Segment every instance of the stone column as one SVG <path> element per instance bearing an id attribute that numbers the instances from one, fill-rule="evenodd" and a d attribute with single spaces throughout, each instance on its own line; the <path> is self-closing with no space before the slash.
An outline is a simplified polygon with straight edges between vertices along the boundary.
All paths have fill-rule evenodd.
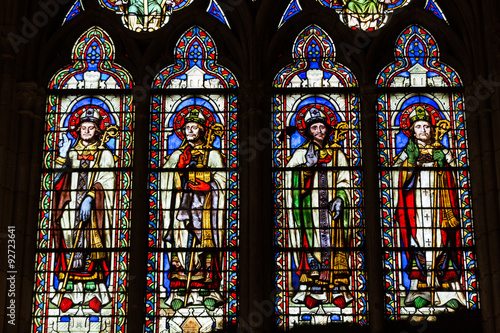
<path id="1" fill-rule="evenodd" d="M 44 93 L 35 82 L 23 82 L 15 85 L 15 104 L 12 109 L 17 113 L 14 117 L 16 125 L 12 129 L 13 134 L 11 138 L 18 142 L 13 142 L 16 152 L 15 167 L 13 177 L 14 188 L 13 193 L 12 220 L 16 227 L 16 241 L 17 291 L 19 299 L 17 324 L 18 332 L 29 332 L 31 325 L 32 303 L 32 294 L 34 279 L 35 256 L 37 237 L 38 210 L 40 197 L 40 173 L 42 165 L 44 97 Z"/>

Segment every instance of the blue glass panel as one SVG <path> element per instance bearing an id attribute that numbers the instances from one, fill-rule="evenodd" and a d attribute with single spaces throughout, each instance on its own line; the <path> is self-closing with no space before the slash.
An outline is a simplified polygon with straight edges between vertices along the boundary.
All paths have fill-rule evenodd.
<path id="1" fill-rule="evenodd" d="M 229 27 L 229 23 L 228 23 L 226 18 L 222 10 L 216 0 L 211 0 L 211 2 L 208 7 L 207 12 Z"/>
<path id="2" fill-rule="evenodd" d="M 430 11 L 432 12 L 439 18 L 446 21 L 446 19 L 442 11 L 435 1 L 433 0 L 428 0 L 425 6 L 425 9 Z"/>
<path id="3" fill-rule="evenodd" d="M 302 9 L 300 5 L 299 0 L 292 0 L 289 4 L 283 15 L 280 23 L 279 26 L 283 25 L 288 19 L 302 11 Z"/>
<path id="4" fill-rule="evenodd" d="M 67 14 L 64 20 L 63 24 L 68 21 L 72 19 L 82 12 L 84 9 L 82 4 L 80 0 L 77 0 L 70 10 Z"/>

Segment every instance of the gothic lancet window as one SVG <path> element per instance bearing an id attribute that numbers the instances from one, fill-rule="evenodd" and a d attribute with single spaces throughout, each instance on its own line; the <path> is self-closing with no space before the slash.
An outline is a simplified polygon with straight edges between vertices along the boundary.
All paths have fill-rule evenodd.
<path id="1" fill-rule="evenodd" d="M 150 205 L 146 332 L 181 332 L 193 330 L 219 330 L 236 324 L 236 315 L 238 306 L 237 283 L 237 273 L 239 218 L 238 137 L 236 79 L 231 72 L 217 63 L 217 52 L 214 41 L 204 30 L 198 27 L 192 27 L 181 36 L 175 49 L 175 63 L 162 70 L 153 80 L 150 149 Z"/>
<path id="2" fill-rule="evenodd" d="M 130 216 L 131 210 L 131 194 L 134 116 L 130 91 L 132 84 L 130 75 L 121 67 L 114 63 L 114 46 L 108 35 L 99 27 L 92 27 L 81 36 L 74 46 L 72 54 L 73 63 L 55 74 L 49 84 L 45 122 L 44 154 L 37 242 L 32 332 L 126 332 Z"/>
<path id="3" fill-rule="evenodd" d="M 356 79 L 348 68 L 335 61 L 335 47 L 331 39 L 319 26 L 311 25 L 301 32 L 293 46 L 293 63 L 282 69 L 276 77 L 273 85 L 275 90 L 273 120 L 275 134 L 273 142 L 273 171 L 274 183 L 276 270 L 275 282 L 277 290 L 276 307 L 277 325 L 284 330 L 302 325 L 326 324 L 336 322 L 352 322 L 366 324 L 368 312 L 366 285 L 363 208 L 359 104 Z"/>
<path id="4" fill-rule="evenodd" d="M 366 332 L 439 320 L 448 312 L 469 320 L 476 309 L 486 309 L 487 296 L 479 297 L 489 280 L 479 286 L 470 186 L 470 174 L 462 79 L 453 68 L 442 62 L 436 39 L 424 28 L 411 24 L 400 34 L 395 46 L 395 61 L 373 74 L 373 55 L 392 51 L 383 40 L 401 21 L 391 15 L 406 16 L 415 5 L 421 15 L 410 19 L 448 27 L 439 0 L 288 0 L 283 2 L 230 0 L 73 0 L 58 14 L 57 31 L 46 45 L 65 45 L 63 35 L 86 17 L 66 67 L 56 66 L 46 92 L 40 195 L 36 225 L 36 255 L 33 293 L 32 314 L 29 332 L 172 333 L 230 331 L 252 327 L 256 331 L 343 328 Z M 129 72 L 115 62 L 115 44 L 101 27 L 91 27 L 103 12 L 114 19 L 105 24 L 123 39 L 122 58 L 138 83 L 153 79 L 146 99 L 133 98 L 134 83 Z M 292 35 L 290 59 L 271 71 L 271 59 L 284 59 L 276 37 L 307 21 Z M 352 28 L 372 41 L 337 62 L 336 45 L 341 48 L 360 36 Z M 272 122 L 272 145 L 260 147 L 260 126 L 268 117 Z M 146 69 L 165 55 L 174 55 L 148 78 Z M 257 149 L 258 158 L 240 159 L 240 145 Z M 51 31 L 39 26 L 41 47 Z M 479 220 L 479 200 L 475 200 L 477 228 L 487 223 Z M 238 81 L 224 58 L 239 67 Z M 251 33 L 259 22 L 258 37 Z M 31 75 L 45 76 L 40 68 Z M 328 20 L 322 28 L 313 23 Z M 277 22 L 280 34 L 273 36 Z"/>
<path id="5" fill-rule="evenodd" d="M 435 314 L 463 309 L 477 309 L 479 305 L 473 223 L 472 219 L 468 157 L 462 84 L 459 76 L 451 67 L 441 62 L 436 40 L 423 28 L 413 25 L 403 31 L 396 43 L 395 54 L 396 60 L 381 71 L 377 81 L 380 91 L 378 98 L 378 123 L 380 163 L 380 186 L 386 295 L 386 316 L 390 319 L 435 320 Z"/>

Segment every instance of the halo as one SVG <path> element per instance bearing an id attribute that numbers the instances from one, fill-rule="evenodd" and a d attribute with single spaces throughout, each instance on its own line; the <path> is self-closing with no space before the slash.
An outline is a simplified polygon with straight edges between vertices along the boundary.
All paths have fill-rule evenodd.
<path id="1" fill-rule="evenodd" d="M 101 107 L 96 105 L 88 104 L 90 105 L 85 105 L 79 108 L 71 114 L 69 121 L 69 131 L 71 135 L 76 139 L 79 135 L 75 132 L 80 122 L 80 117 L 82 113 L 86 112 L 87 109 L 93 108 L 99 110 L 100 115 L 101 117 L 100 128 L 103 132 L 111 123 L 111 118 L 108 112 Z"/>
<path id="2" fill-rule="evenodd" d="M 436 108 L 428 104 L 422 103 L 416 103 L 409 106 L 401 112 L 400 121 L 400 127 L 405 135 L 408 137 L 411 137 L 410 129 L 411 125 L 411 118 L 415 113 L 418 106 L 422 107 L 426 113 L 430 115 L 432 125 L 435 126 L 438 121 L 441 120 L 441 116 Z"/>
<path id="3" fill-rule="evenodd" d="M 328 124 L 333 128 L 337 125 L 337 118 L 334 110 L 323 104 L 311 103 L 313 104 L 307 104 L 297 111 L 295 121 L 298 132 L 304 137 L 307 137 L 307 134 L 305 132 L 307 126 L 306 125 L 305 117 L 308 112 L 313 108 L 318 109 L 325 117 Z"/>
<path id="4" fill-rule="evenodd" d="M 204 124 L 205 128 L 209 128 L 216 123 L 215 117 L 211 111 L 204 106 L 196 105 L 191 105 L 182 109 L 176 114 L 174 119 L 173 126 L 175 132 L 178 137 L 182 140 L 184 139 L 184 135 L 182 132 L 182 128 L 184 125 L 186 116 L 190 114 L 192 110 L 198 110 L 202 112 L 202 114 L 206 120 Z"/>

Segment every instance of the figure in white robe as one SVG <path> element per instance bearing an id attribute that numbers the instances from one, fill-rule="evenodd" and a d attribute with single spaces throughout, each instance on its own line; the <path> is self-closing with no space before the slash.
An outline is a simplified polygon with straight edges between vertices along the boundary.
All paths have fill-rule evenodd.
<path id="1" fill-rule="evenodd" d="M 226 190 L 226 177 L 224 156 L 211 145 L 212 139 L 205 138 L 205 119 L 192 110 L 183 127 L 184 143 L 167 158 L 164 168 L 173 170 L 161 172 L 161 200 L 164 208 L 163 219 L 165 231 L 163 237 L 166 246 L 174 250 L 168 253 L 169 269 L 168 275 L 169 293 L 166 303 L 174 310 L 193 305 L 203 305 L 210 311 L 224 302 L 220 294 L 221 280 L 221 249 L 224 245 Z"/>
<path id="2" fill-rule="evenodd" d="M 80 121 L 77 129 L 78 137 L 76 145 L 71 148 L 71 142 L 65 134 L 61 141 L 56 166 L 60 171 L 55 174 L 52 223 L 55 246 L 62 250 L 57 259 L 56 268 L 58 283 L 57 293 L 50 300 L 65 312 L 72 307 L 81 305 L 88 306 L 96 312 L 111 301 L 106 284 L 110 265 L 107 249 L 111 247 L 111 235 L 114 206 L 115 172 L 106 170 L 115 166 L 115 160 L 111 150 L 101 146 L 99 141 L 101 134 L 99 127 L 100 117 L 98 109 L 89 108 L 80 117 Z M 82 249 L 71 255 L 72 251 L 66 250 Z"/>

